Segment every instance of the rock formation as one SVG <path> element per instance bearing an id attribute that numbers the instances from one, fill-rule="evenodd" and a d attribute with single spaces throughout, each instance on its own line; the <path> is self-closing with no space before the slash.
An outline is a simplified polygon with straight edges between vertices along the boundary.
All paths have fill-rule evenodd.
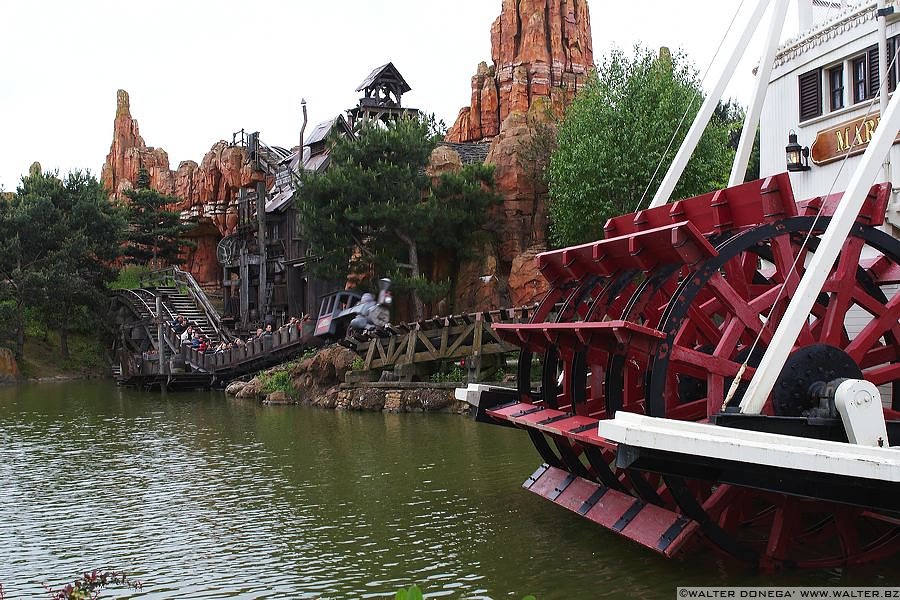
<path id="1" fill-rule="evenodd" d="M 560 115 L 594 65 L 589 11 L 586 0 L 503 0 L 502 12 L 491 28 L 492 55 L 493 65 L 480 64 L 472 81 L 471 106 L 462 109 L 447 137 L 447 141 L 458 142 L 477 141 L 497 135 L 503 122 L 511 112 L 527 112 L 536 97 L 550 98 L 553 111 Z"/>
<path id="2" fill-rule="evenodd" d="M 547 284 L 537 271 L 534 257 L 546 248 L 547 212 L 547 191 L 535 162 L 535 152 L 548 156 L 555 136 L 555 117 L 561 116 L 594 65 L 589 11 L 586 0 L 503 0 L 502 12 L 491 28 L 493 65 L 480 64 L 472 81 L 471 106 L 462 109 L 446 140 L 458 143 L 491 140 L 486 163 L 494 165 L 497 190 L 504 202 L 493 210 L 490 228 L 496 243 L 481 245 L 474 258 L 460 264 L 453 306 L 457 312 L 526 304 L 539 299 L 547 290 Z"/>
<path id="3" fill-rule="evenodd" d="M 122 201 L 125 192 L 133 187 L 140 169 L 145 168 L 150 176 L 150 187 L 162 193 L 176 196 L 181 201 L 173 207 L 181 211 L 184 219 L 196 226 L 190 236 L 195 245 L 186 255 L 185 266 L 201 284 L 215 284 L 221 276 L 215 253 L 218 240 L 234 231 L 238 221 L 235 200 L 236 191 L 262 175 L 253 171 L 243 148 L 230 146 L 224 141 L 216 142 L 198 165 L 195 161 L 182 161 L 175 172 L 171 170 L 167 153 L 161 148 L 148 147 L 140 134 L 138 123 L 131 115 L 129 95 L 125 90 L 118 90 L 112 145 L 101 172 L 102 181 L 113 197 Z"/>

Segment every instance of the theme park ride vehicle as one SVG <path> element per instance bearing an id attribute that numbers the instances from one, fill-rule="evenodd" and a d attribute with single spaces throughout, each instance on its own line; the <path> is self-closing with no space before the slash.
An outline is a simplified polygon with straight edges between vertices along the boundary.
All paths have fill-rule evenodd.
<path id="1" fill-rule="evenodd" d="M 384 278 L 379 281 L 379 292 L 377 300 L 371 293 L 360 294 L 354 291 L 344 290 L 332 293 L 322 298 L 314 335 L 321 338 L 338 339 L 345 337 L 350 330 L 367 331 L 382 329 L 390 323 L 390 309 L 392 302 L 391 283 L 390 279 Z"/>

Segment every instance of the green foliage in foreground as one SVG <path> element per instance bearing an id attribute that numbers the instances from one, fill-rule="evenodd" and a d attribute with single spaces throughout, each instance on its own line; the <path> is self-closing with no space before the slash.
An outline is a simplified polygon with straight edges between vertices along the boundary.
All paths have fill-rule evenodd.
<path id="1" fill-rule="evenodd" d="M 394 597 L 394 600 L 423 600 L 424 596 L 422 590 L 416 585 L 412 585 L 410 588 L 397 591 Z M 533 595 L 529 595 L 522 598 L 522 600 L 537 600 Z"/>
<path id="2" fill-rule="evenodd" d="M 683 53 L 670 54 L 666 49 L 658 55 L 647 48 L 636 46 L 631 56 L 616 48 L 604 58 L 570 107 L 558 131 L 558 148 L 552 155 L 549 172 L 550 190 L 551 239 L 558 246 L 574 245 L 602 238 L 606 219 L 645 207 L 651 201 L 702 103 L 703 95 L 696 70 Z M 673 198 L 685 198 L 726 186 L 735 152 L 732 141 L 735 124 L 728 118 L 731 113 L 720 106 L 702 137 L 692 158 L 674 191 Z M 685 113 L 684 123 L 672 139 Z"/>
<path id="3" fill-rule="evenodd" d="M 113 586 L 130 588 L 137 591 L 142 588 L 141 582 L 128 578 L 124 572 L 103 571 L 95 570 L 89 573 L 84 573 L 82 577 L 77 579 L 72 583 L 57 589 L 44 585 L 51 598 L 57 600 L 93 600 L 99 597 L 102 589 Z"/>
<path id="4" fill-rule="evenodd" d="M 402 589 L 396 592 L 395 596 L 395 600 L 423 600 L 423 594 L 421 590 L 418 586 L 414 585 L 407 589 Z"/>

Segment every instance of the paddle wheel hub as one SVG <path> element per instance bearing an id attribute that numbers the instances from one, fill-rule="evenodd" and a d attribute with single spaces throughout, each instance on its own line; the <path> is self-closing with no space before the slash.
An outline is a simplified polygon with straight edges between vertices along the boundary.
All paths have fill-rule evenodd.
<path id="1" fill-rule="evenodd" d="M 807 416 L 811 410 L 819 407 L 819 388 L 836 379 L 864 379 L 863 372 L 853 359 L 844 350 L 825 344 L 814 344 L 796 349 L 790 356 L 776 383 L 773 393 L 773 406 L 776 415 L 789 416 Z"/>

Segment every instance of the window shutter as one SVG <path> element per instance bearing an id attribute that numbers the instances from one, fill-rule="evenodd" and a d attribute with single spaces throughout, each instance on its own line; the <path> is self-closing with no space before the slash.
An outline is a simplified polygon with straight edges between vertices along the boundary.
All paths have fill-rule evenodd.
<path id="1" fill-rule="evenodd" d="M 888 80 L 888 88 L 889 92 L 893 92 L 896 88 L 897 82 L 897 66 L 894 57 L 896 53 L 896 37 L 887 39 Z"/>
<path id="2" fill-rule="evenodd" d="M 879 57 L 878 46 L 876 45 L 868 49 L 868 91 L 867 98 L 873 98 L 878 94 L 880 77 L 879 76 L 879 71 L 880 67 L 879 62 Z"/>
<path id="3" fill-rule="evenodd" d="M 799 76 L 799 114 L 800 122 L 822 115 L 822 95 L 821 70 L 818 69 Z"/>

